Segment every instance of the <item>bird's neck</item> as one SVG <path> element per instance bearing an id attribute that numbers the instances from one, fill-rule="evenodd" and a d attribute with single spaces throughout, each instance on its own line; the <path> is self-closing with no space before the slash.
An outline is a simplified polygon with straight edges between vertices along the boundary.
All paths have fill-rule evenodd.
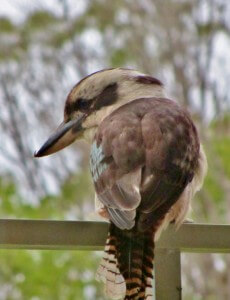
<path id="1" fill-rule="evenodd" d="M 86 128 L 84 132 L 84 139 L 91 143 L 94 137 L 98 127 L 104 119 L 108 116 L 114 111 L 120 107 L 137 99 L 144 98 L 153 98 L 151 97 L 161 98 L 165 97 L 165 92 L 163 87 L 158 85 L 135 84 L 128 84 L 125 82 L 120 84 L 118 94 L 118 100 L 115 104 L 108 106 L 104 107 L 90 115 L 86 120 L 83 125 Z"/>

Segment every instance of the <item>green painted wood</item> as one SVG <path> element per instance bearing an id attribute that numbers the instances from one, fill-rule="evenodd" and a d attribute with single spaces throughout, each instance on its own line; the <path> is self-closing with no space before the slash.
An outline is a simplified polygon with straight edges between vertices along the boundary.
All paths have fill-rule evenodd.
<path id="1" fill-rule="evenodd" d="M 155 252 L 155 291 L 157 300 L 167 300 L 171 299 L 176 300 L 182 300 L 181 272 L 180 251 L 173 249 L 166 249 L 158 248 Z"/>
<path id="2" fill-rule="evenodd" d="M 108 230 L 108 223 L 102 222 L 71 221 L 35 220 L 20 220 L 6 219 L 4 220 L 0 220 L 0 248 L 9 249 L 53 249 L 60 250 L 58 249 L 75 250 L 103 250 Z"/>
<path id="3" fill-rule="evenodd" d="M 34 220 L 2 219 L 0 222 L 0 248 L 17 249 L 60 249 L 103 250 L 108 230 L 108 223 L 102 222 L 74 221 Z M 185 224 L 184 224 L 180 228 L 177 232 L 172 224 L 163 234 L 160 239 L 156 244 L 156 248 L 167 249 L 177 249 L 183 252 L 207 252 L 230 253 L 230 225 Z"/>
<path id="4" fill-rule="evenodd" d="M 199 253 L 230 253 L 230 225 L 217 225 L 197 224 L 183 224 L 178 231 L 175 231 L 175 227 L 171 225 L 162 235 L 157 245 L 158 248 L 178 249 L 182 252 Z"/>

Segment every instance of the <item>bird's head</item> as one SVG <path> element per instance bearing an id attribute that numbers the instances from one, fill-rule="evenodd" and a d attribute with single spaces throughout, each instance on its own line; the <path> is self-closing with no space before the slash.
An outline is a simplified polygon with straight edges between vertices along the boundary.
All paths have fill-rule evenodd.
<path id="1" fill-rule="evenodd" d="M 77 139 L 84 138 L 88 140 L 92 139 L 98 126 L 106 116 L 119 107 L 138 98 L 155 97 L 164 97 L 163 84 L 157 79 L 134 70 L 119 68 L 116 69 L 107 69 L 96 72 L 84 78 L 74 86 L 67 97 L 64 110 L 64 120 L 54 133 L 50 137 L 39 150 L 35 153 L 35 157 L 45 156 L 56 152 L 64 148 L 72 143 Z"/>

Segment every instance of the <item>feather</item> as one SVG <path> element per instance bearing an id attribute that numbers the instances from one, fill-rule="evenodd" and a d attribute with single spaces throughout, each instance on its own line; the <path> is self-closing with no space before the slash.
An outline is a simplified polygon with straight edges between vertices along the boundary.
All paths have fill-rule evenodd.
<path id="1" fill-rule="evenodd" d="M 130 229 L 134 226 L 135 222 L 135 217 L 136 213 L 135 210 L 131 211 L 123 211 L 116 209 L 108 207 L 107 209 L 110 217 L 110 219 L 115 225 L 121 229 Z"/>

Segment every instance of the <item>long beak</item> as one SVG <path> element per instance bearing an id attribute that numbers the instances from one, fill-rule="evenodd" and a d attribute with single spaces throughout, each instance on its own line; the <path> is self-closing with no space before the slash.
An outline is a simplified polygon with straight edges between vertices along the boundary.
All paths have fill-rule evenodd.
<path id="1" fill-rule="evenodd" d="M 60 150 L 73 143 L 79 136 L 82 131 L 83 130 L 81 125 L 86 116 L 87 115 L 81 115 L 80 117 L 74 120 L 72 120 L 66 123 L 62 123 L 57 129 L 48 139 L 38 151 L 34 153 L 34 157 L 40 157 L 49 155 L 54 153 Z"/>

